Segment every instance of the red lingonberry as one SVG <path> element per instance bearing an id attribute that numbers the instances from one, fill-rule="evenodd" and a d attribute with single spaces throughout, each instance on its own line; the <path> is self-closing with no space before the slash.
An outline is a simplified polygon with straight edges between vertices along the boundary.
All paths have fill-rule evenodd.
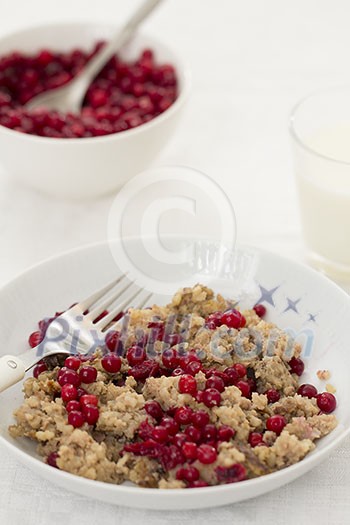
<path id="1" fill-rule="evenodd" d="M 72 411 L 68 413 L 68 423 L 72 425 L 72 426 L 76 428 L 80 427 L 84 424 L 85 420 L 83 413 L 80 411 L 72 410 Z"/>
<path id="2" fill-rule="evenodd" d="M 79 375 L 80 379 L 82 383 L 89 384 L 95 382 L 97 377 L 97 369 L 92 366 L 87 365 L 80 368 Z"/>
<path id="3" fill-rule="evenodd" d="M 186 459 L 193 460 L 195 460 L 197 457 L 197 444 L 193 442 L 185 442 L 182 446 L 182 451 Z"/>
<path id="4" fill-rule="evenodd" d="M 246 324 L 246 321 L 244 317 L 239 311 L 235 309 L 232 309 L 225 312 L 224 312 L 221 318 L 221 324 L 223 324 L 229 327 L 229 328 L 233 328 L 238 329 L 242 327 Z"/>
<path id="5" fill-rule="evenodd" d="M 180 376 L 179 382 L 178 385 L 179 392 L 184 394 L 184 393 L 188 394 L 195 395 L 197 391 L 197 384 L 195 378 L 187 374 Z"/>
<path id="6" fill-rule="evenodd" d="M 33 332 L 29 337 L 28 341 L 31 348 L 35 348 L 37 346 L 43 341 L 44 337 L 42 332 L 40 331 L 35 331 L 37 332 Z M 1 119 L 0 122 L 1 124 Z"/>
<path id="7" fill-rule="evenodd" d="M 298 388 L 297 393 L 300 395 L 305 397 L 312 398 L 317 397 L 318 392 L 317 391 L 316 387 L 310 384 L 303 384 Z"/>
<path id="8" fill-rule="evenodd" d="M 235 430 L 227 425 L 221 425 L 217 430 L 217 436 L 218 440 L 223 441 L 228 441 L 235 436 L 236 432 Z"/>
<path id="9" fill-rule="evenodd" d="M 218 376 L 214 375 L 213 375 L 207 379 L 206 382 L 206 389 L 211 388 L 213 388 L 219 391 L 219 392 L 223 392 L 225 388 L 225 384 L 222 378 Z"/>
<path id="10" fill-rule="evenodd" d="M 151 435 L 154 440 L 160 443 L 164 443 L 168 441 L 169 437 L 169 435 L 168 431 L 165 427 L 165 426 L 160 425 L 153 428 Z"/>
<path id="11" fill-rule="evenodd" d="M 245 377 L 247 373 L 247 369 L 243 364 L 239 363 L 235 363 L 233 366 L 233 367 L 236 371 L 239 377 L 241 378 Z"/>
<path id="12" fill-rule="evenodd" d="M 217 389 L 213 388 L 208 388 L 210 389 L 205 389 L 203 392 L 203 397 L 202 401 L 208 408 L 212 408 L 214 406 L 219 406 L 221 402 L 221 395 L 219 391 Z"/>
<path id="13" fill-rule="evenodd" d="M 167 429 L 168 433 L 170 436 L 174 436 L 179 430 L 179 425 L 177 421 L 173 418 L 168 416 L 164 417 L 163 417 L 161 421 L 161 425 Z"/>
<path id="14" fill-rule="evenodd" d="M 140 346 L 132 346 L 127 350 L 126 357 L 128 362 L 130 366 L 134 366 L 144 362 L 145 361 L 147 356 L 146 353 L 145 349 Z"/>
<path id="15" fill-rule="evenodd" d="M 251 394 L 251 388 L 250 384 L 246 381 L 241 380 L 236 383 L 236 387 L 240 389 L 243 396 L 249 398 Z"/>
<path id="16" fill-rule="evenodd" d="M 196 427 L 198 428 L 202 428 L 209 423 L 209 415 L 206 411 L 202 410 L 198 410 L 198 411 L 192 413 L 191 419 L 191 423 Z"/>
<path id="17" fill-rule="evenodd" d="M 251 446 L 254 447 L 255 447 L 261 443 L 262 443 L 263 439 L 263 435 L 261 433 L 255 432 L 251 432 L 249 435 L 248 441 Z"/>
<path id="18" fill-rule="evenodd" d="M 176 409 L 174 416 L 175 421 L 180 425 L 184 425 L 189 424 L 192 420 L 192 416 L 193 412 L 191 408 L 189 407 L 184 406 Z"/>
<path id="19" fill-rule="evenodd" d="M 83 404 L 82 407 L 82 411 L 86 421 L 88 424 L 93 425 L 96 423 L 99 417 L 99 410 L 95 405 L 91 404 Z"/>
<path id="20" fill-rule="evenodd" d="M 176 369 L 179 363 L 179 357 L 178 353 L 175 348 L 171 348 L 163 352 L 162 356 L 162 360 L 164 367 L 171 369 Z"/>
<path id="21" fill-rule="evenodd" d="M 293 357 L 288 363 L 290 367 L 292 373 L 294 373 L 299 376 L 301 376 L 304 371 L 304 368 L 305 366 L 303 362 L 300 358 Z"/>
<path id="22" fill-rule="evenodd" d="M 327 414 L 333 412 L 336 408 L 337 403 L 336 400 L 335 396 L 331 393 L 327 392 L 323 392 L 323 393 L 318 394 L 316 398 L 317 400 L 317 404 L 320 410 L 325 413 Z"/>
<path id="23" fill-rule="evenodd" d="M 113 353 L 108 353 L 110 354 L 106 354 L 101 360 L 101 363 L 105 371 L 112 374 L 119 372 L 122 362 L 121 363 L 121 358 L 117 355 Z"/>
<path id="24" fill-rule="evenodd" d="M 64 402 L 66 402 L 77 399 L 77 391 L 76 387 L 71 384 L 67 383 L 62 386 L 61 393 L 61 397 Z"/>
<path id="25" fill-rule="evenodd" d="M 58 468 L 57 464 L 57 460 L 59 457 L 58 453 L 54 452 L 53 452 L 47 457 L 46 462 L 46 463 L 52 467 L 57 468 Z"/>
<path id="26" fill-rule="evenodd" d="M 86 404 L 97 406 L 98 404 L 98 397 L 92 394 L 84 394 L 80 397 L 79 401 L 81 405 L 81 406 L 88 405 Z"/>
<path id="27" fill-rule="evenodd" d="M 236 463 L 228 467 L 220 466 L 216 467 L 215 472 L 217 476 L 218 483 L 231 483 L 238 482 L 242 481 L 246 479 L 247 473 L 245 467 L 241 463 Z"/>
<path id="28" fill-rule="evenodd" d="M 156 420 L 159 421 L 162 419 L 163 415 L 163 411 L 161 406 L 158 402 L 154 400 L 155 401 L 150 401 L 145 404 L 145 409 L 147 413 L 148 414 Z"/>
<path id="29" fill-rule="evenodd" d="M 81 359 L 75 356 L 70 356 L 68 357 L 67 357 L 64 363 L 64 366 L 67 368 L 77 371 L 79 368 L 81 364 Z"/>
<path id="30" fill-rule="evenodd" d="M 282 431 L 285 426 L 286 426 L 287 422 L 284 416 L 276 414 L 276 415 L 271 416 L 267 419 L 266 424 L 266 428 L 271 431 L 275 432 L 278 436 Z"/>
<path id="31" fill-rule="evenodd" d="M 46 365 L 44 362 L 40 362 L 34 367 L 33 372 L 33 376 L 37 379 L 41 373 L 42 373 L 48 370 Z"/>
<path id="32" fill-rule="evenodd" d="M 64 386 L 66 384 L 70 384 L 75 386 L 79 386 L 80 384 L 81 379 L 77 372 L 73 370 L 68 369 L 64 369 L 62 368 L 58 375 L 58 382 L 60 386 Z"/>
<path id="33" fill-rule="evenodd" d="M 105 341 L 106 346 L 110 352 L 115 352 L 117 351 L 120 339 L 120 333 L 119 331 L 111 330 L 106 334 Z"/>
<path id="34" fill-rule="evenodd" d="M 274 403 L 279 401 L 280 397 L 280 393 L 275 389 L 271 388 L 266 391 L 265 394 L 267 397 L 269 403 Z"/>
<path id="35" fill-rule="evenodd" d="M 214 447 L 211 446 L 207 444 L 201 444 L 198 448 L 197 453 L 197 457 L 200 462 L 204 464 L 210 464 L 215 462 L 217 458 L 217 453 Z"/>
<path id="36" fill-rule="evenodd" d="M 265 316 L 266 312 L 266 307 L 264 305 L 260 304 L 256 304 L 253 308 L 253 309 L 257 315 L 261 318 Z"/>
<path id="37" fill-rule="evenodd" d="M 67 403 L 66 408 L 67 412 L 76 411 L 80 411 L 81 407 L 81 406 L 78 400 L 72 400 Z"/>

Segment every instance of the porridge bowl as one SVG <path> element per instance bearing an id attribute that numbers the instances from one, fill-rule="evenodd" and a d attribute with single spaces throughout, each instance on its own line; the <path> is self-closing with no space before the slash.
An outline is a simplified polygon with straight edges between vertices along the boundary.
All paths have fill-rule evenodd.
<path id="1" fill-rule="evenodd" d="M 129 482 L 118 485 L 81 477 L 46 464 L 38 453 L 32 440 L 22 437 L 13 438 L 7 429 L 16 422 L 12 414 L 23 402 L 22 383 L 0 394 L 1 445 L 8 447 L 18 460 L 46 479 L 66 489 L 107 502 L 141 508 L 166 509 L 183 509 L 211 507 L 236 502 L 266 493 L 294 480 L 321 462 L 350 433 L 350 418 L 345 401 L 350 392 L 350 386 L 343 373 L 350 364 L 348 349 L 349 330 L 345 321 L 349 318 L 350 302 L 348 295 L 327 279 L 308 268 L 270 253 L 248 247 L 238 247 L 234 255 L 226 256 L 224 265 L 218 264 L 222 259 L 222 250 L 210 241 L 185 239 L 171 239 L 172 250 L 179 250 L 190 244 L 196 245 L 196 258 L 186 276 L 186 283 L 192 286 L 199 283 L 228 299 L 247 317 L 247 327 L 253 322 L 260 322 L 251 309 L 258 303 L 266 308 L 263 325 L 267 327 L 274 323 L 294 340 L 301 353 L 300 357 L 306 366 L 304 371 L 288 361 L 288 381 L 314 385 L 319 392 L 334 391 L 337 401 L 336 411 L 331 408 L 328 421 L 338 422 L 318 440 L 307 454 L 302 454 L 297 462 L 280 464 L 279 470 L 236 482 L 189 488 L 149 488 L 137 486 Z M 118 271 L 118 261 L 111 254 L 123 248 L 116 240 L 113 246 L 102 244 L 88 246 L 42 263 L 20 276 L 1 290 L 1 333 L 3 344 L 2 354 L 9 353 L 19 354 L 28 348 L 27 335 L 33 331 L 38 320 L 55 311 L 60 311 L 77 300 L 82 299 L 114 277 Z M 162 294 L 153 295 L 148 304 L 165 305 L 171 301 L 171 297 L 183 282 L 169 284 Z M 140 259 L 143 247 L 134 239 L 124 240 L 124 248 L 131 254 L 130 269 L 132 274 L 132 262 Z M 306 403 L 313 411 L 313 421 L 318 418 L 320 404 L 304 394 L 300 396 L 295 394 L 299 408 Z M 153 275 L 156 261 L 145 258 L 143 271 L 146 276 Z M 179 294 L 175 303 L 186 306 L 186 296 Z M 322 406 L 325 416 L 319 415 L 325 422 L 328 417 L 327 407 Z M 240 433 L 245 424 L 242 419 L 242 428 L 238 425 L 234 428 Z M 254 403 L 260 397 L 253 393 L 251 398 Z M 267 447 L 259 447 L 262 455 Z M 260 306 L 259 315 L 264 315 L 263 310 Z M 212 262 L 204 266 L 203 260 Z M 227 318 L 223 324 L 231 325 Z M 231 392 L 238 392 L 233 385 Z M 212 323 L 212 317 L 205 322 Z M 241 389 L 243 385 L 235 383 Z"/>
<path id="2" fill-rule="evenodd" d="M 40 108 L 31 112 L 25 108 L 25 103 L 41 91 L 60 86 L 76 75 L 94 50 L 116 32 L 116 27 L 91 23 L 59 23 L 25 29 L 0 38 L 0 153 L 2 166 L 8 174 L 45 193 L 60 197 L 75 199 L 93 198 L 116 191 L 129 179 L 149 166 L 173 135 L 188 96 L 190 85 L 188 66 L 168 46 L 141 32 L 137 33 L 115 58 L 111 60 L 90 86 L 80 115 L 66 115 L 53 111 L 49 116 L 40 112 Z"/>

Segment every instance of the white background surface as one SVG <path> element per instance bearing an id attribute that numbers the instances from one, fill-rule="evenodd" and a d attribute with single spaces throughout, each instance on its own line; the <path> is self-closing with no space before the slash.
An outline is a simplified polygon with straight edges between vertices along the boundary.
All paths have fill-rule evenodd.
<path id="1" fill-rule="evenodd" d="M 189 59 L 193 73 L 193 94 L 185 116 L 174 139 L 155 164 L 186 164 L 204 170 L 220 183 L 232 201 L 237 215 L 240 241 L 251 242 L 297 259 L 302 260 L 302 248 L 293 181 L 287 127 L 288 114 L 293 104 L 307 92 L 320 87 L 350 82 L 349 56 L 350 42 L 349 22 L 350 8 L 348 0 L 248 0 L 244 2 L 229 0 L 168 0 L 147 24 L 147 29 L 171 44 Z M 105 239 L 107 220 L 112 198 L 86 203 L 69 203 L 52 199 L 20 186 L 4 173 L 0 176 L 0 285 L 42 259 L 79 245 Z M 199 524 L 272 524 L 285 525 L 295 523 L 344 524 L 350 521 L 350 442 L 347 442 L 323 465 L 296 482 L 269 495 L 233 506 L 202 511 L 167 513 L 168 523 Z M 0 524 L 74 524 L 78 521 L 87 525 L 95 523 L 157 525 L 165 522 L 164 514 L 153 511 L 146 512 L 106 505 L 61 491 L 39 479 L 8 456 L 6 450 L 0 445 Z M 96 2 L 60 0 L 2 1 L 0 32 L 4 33 L 25 25 L 47 21 L 88 19 L 121 22 L 138 1 L 100 0 Z"/>

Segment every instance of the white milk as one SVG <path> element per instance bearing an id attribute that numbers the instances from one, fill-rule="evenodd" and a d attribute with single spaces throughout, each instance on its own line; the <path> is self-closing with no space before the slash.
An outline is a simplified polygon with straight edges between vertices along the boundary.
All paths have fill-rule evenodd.
<path id="1" fill-rule="evenodd" d="M 340 125 L 335 127 L 322 130 L 303 141 L 310 148 L 320 155 L 311 154 L 304 149 L 298 146 L 296 166 L 301 211 L 306 242 L 313 253 L 325 259 L 330 263 L 334 263 L 334 270 L 341 272 L 350 272 L 350 125 Z M 338 159 L 335 162 L 329 159 Z"/>

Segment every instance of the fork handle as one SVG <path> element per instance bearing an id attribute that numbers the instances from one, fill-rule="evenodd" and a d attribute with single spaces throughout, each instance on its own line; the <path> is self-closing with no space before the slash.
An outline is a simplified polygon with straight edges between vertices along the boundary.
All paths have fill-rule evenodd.
<path id="1" fill-rule="evenodd" d="M 6 355 L 0 358 L 0 392 L 1 392 L 20 381 L 24 377 L 25 373 L 25 365 L 21 359 L 16 356 Z"/>

